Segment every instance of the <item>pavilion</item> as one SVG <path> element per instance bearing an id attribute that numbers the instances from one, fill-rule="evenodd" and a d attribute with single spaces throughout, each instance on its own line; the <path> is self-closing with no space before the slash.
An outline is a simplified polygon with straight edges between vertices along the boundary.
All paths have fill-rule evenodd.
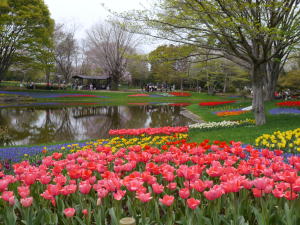
<path id="1" fill-rule="evenodd" d="M 94 89 L 107 89 L 107 88 L 110 84 L 110 77 L 106 75 L 98 76 L 77 75 L 76 75 L 71 77 L 74 79 L 75 79 L 75 85 L 79 87 L 80 86 L 82 86 L 83 89 L 88 89 L 90 88 L 90 84 L 92 84 Z"/>

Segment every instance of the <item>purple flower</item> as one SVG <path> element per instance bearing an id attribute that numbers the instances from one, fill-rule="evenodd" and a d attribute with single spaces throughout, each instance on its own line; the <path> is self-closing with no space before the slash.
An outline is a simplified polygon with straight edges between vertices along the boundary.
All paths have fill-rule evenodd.
<path id="1" fill-rule="evenodd" d="M 273 115 L 280 114 L 300 114 L 300 110 L 299 109 L 291 108 L 274 108 L 270 110 L 269 113 Z"/>

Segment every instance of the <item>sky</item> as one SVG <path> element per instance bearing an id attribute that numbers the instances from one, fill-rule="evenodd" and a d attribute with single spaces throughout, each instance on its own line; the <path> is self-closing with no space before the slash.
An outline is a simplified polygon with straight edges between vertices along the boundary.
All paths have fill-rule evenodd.
<path id="1" fill-rule="evenodd" d="M 116 12 L 121 12 L 136 9 L 143 9 L 144 7 L 148 7 L 151 0 L 44 0 L 48 6 L 52 17 L 57 23 L 62 23 L 66 24 L 70 26 L 76 25 L 76 37 L 80 39 L 84 38 L 86 30 L 87 30 L 95 24 L 99 22 L 104 21 L 110 14 L 105 8 L 110 9 Z M 147 53 L 155 49 L 155 48 L 159 44 L 155 43 L 148 44 L 148 40 L 147 43 L 141 43 L 140 47 L 143 52 Z M 104 3 L 105 9 L 102 5 Z"/>

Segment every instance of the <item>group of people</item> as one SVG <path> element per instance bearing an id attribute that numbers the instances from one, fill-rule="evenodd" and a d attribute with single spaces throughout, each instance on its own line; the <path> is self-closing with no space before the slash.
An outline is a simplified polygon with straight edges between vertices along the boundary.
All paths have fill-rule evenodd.
<path id="1" fill-rule="evenodd" d="M 164 84 L 166 85 L 160 84 L 156 85 L 150 84 L 146 84 L 142 86 L 142 91 L 149 92 L 157 92 L 155 91 L 165 92 L 170 91 L 170 92 L 175 90 L 175 85 L 168 85 Z"/>
<path id="2" fill-rule="evenodd" d="M 291 93 L 290 89 L 287 89 L 279 92 L 275 91 L 274 95 L 276 99 L 282 99 L 287 100 L 291 98 Z"/>

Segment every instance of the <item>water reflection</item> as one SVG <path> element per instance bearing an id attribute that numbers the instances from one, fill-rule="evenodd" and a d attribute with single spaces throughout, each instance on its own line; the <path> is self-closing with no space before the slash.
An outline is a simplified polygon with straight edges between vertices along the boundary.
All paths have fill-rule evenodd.
<path id="1" fill-rule="evenodd" d="M 49 107 L 37 108 L 4 108 L 0 109 L 0 124 L 8 127 L 11 136 L 15 145 L 32 144 L 37 144 L 64 141 L 73 141 L 106 137 L 110 129 L 129 128 L 155 127 L 168 126 L 179 126 L 191 124 L 193 122 L 179 113 L 183 110 L 179 107 L 163 105 L 146 105 L 144 106 L 113 106 L 54 108 Z"/>

